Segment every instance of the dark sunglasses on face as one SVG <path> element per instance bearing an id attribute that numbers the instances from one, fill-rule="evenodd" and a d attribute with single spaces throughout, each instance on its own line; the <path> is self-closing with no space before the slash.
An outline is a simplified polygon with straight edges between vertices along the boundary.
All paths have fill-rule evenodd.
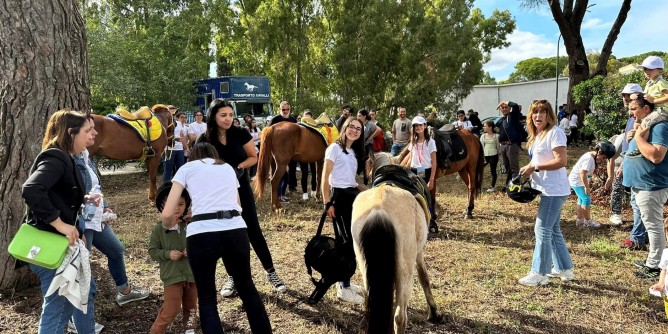
<path id="1" fill-rule="evenodd" d="M 281 109 L 281 111 L 290 111 L 290 109 L 288 108 L 286 109 Z"/>

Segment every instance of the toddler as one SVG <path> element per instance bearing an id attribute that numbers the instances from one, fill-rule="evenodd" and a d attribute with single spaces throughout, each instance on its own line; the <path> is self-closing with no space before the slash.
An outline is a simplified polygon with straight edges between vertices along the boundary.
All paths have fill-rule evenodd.
<path id="1" fill-rule="evenodd" d="M 646 128 L 660 122 L 668 120 L 668 82 L 661 76 L 664 68 L 664 62 L 660 57 L 654 56 L 648 56 L 639 67 L 644 71 L 645 75 L 648 80 L 644 90 L 644 98 L 648 101 L 655 104 L 655 112 L 650 113 L 647 117 L 644 118 L 641 124 L 641 128 Z"/>

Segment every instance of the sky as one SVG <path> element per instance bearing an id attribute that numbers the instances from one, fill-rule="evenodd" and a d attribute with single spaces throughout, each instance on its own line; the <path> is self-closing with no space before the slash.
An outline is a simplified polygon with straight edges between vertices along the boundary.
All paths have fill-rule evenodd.
<path id="1" fill-rule="evenodd" d="M 480 8 L 487 17 L 491 16 L 494 9 L 509 10 L 516 21 L 516 29 L 508 38 L 511 44 L 508 48 L 494 49 L 490 61 L 484 65 L 484 70 L 490 73 L 497 81 L 507 79 L 514 69 L 515 64 L 522 60 L 534 57 L 544 58 L 557 56 L 557 41 L 560 35 L 558 27 L 546 5 L 539 9 L 527 9 L 519 7 L 517 0 L 476 0 L 474 6 Z M 612 54 L 618 58 L 636 55 L 651 51 L 668 51 L 668 34 L 657 28 L 657 24 L 666 27 L 665 23 L 668 18 L 668 7 L 663 0 L 633 0 L 628 16 L 614 45 Z M 622 0 L 589 0 L 590 7 L 584 18 L 581 31 L 586 51 L 600 51 L 611 27 L 618 14 Z M 566 56 L 566 51 L 562 39 L 560 43 L 559 56 Z"/>

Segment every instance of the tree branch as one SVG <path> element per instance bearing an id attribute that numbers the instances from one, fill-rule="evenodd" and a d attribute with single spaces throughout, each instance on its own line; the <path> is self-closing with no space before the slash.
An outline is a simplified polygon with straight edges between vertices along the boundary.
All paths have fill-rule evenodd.
<path id="1" fill-rule="evenodd" d="M 549 1 L 549 7 L 551 11 L 553 17 L 558 26 L 562 36 L 570 35 L 570 31 L 569 22 L 566 20 L 565 15 L 560 6 L 559 1 L 555 0 Z M 564 41 L 566 40 L 564 37 Z"/>
<path id="2" fill-rule="evenodd" d="M 631 7 L 632 0 L 624 0 L 621 6 L 620 10 L 616 19 L 605 41 L 599 57 L 599 60 L 595 71 L 591 74 L 591 78 L 592 78 L 598 75 L 607 75 L 607 63 L 611 54 L 613 46 L 620 32 L 622 27 L 626 20 Z"/>
<path id="3" fill-rule="evenodd" d="M 563 10 L 563 15 L 568 18 L 569 18 L 572 16 L 573 12 L 573 0 L 566 0 L 564 1 Z M 558 5 L 559 1 L 551 1 L 553 2 L 550 4 L 552 7 L 552 3 L 555 3 Z"/>
<path id="4" fill-rule="evenodd" d="M 573 15 L 572 19 L 571 20 L 572 23 L 574 28 L 575 28 L 579 31 L 588 7 L 588 0 L 577 0 L 575 4 Z"/>

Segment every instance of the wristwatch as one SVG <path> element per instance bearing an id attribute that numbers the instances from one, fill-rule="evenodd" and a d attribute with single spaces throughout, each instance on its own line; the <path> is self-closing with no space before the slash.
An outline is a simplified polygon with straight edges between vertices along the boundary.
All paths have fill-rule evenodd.
<path id="1" fill-rule="evenodd" d="M 538 167 L 538 163 L 534 163 L 533 165 L 534 169 L 534 172 L 538 172 L 540 171 Z"/>

